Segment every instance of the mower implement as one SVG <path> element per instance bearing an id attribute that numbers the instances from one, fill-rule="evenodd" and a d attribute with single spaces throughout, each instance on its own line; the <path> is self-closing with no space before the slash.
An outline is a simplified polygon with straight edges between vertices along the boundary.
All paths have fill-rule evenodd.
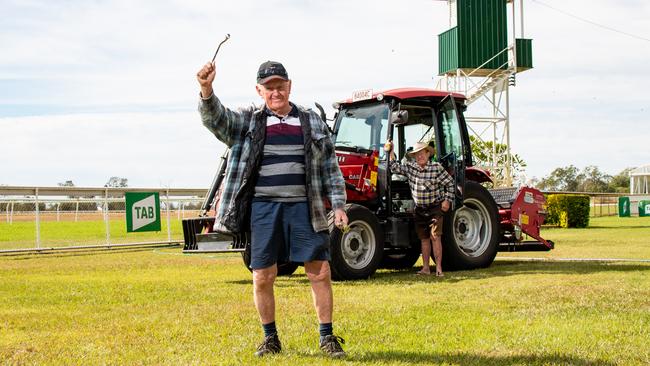
<path id="1" fill-rule="evenodd" d="M 221 158 L 220 166 L 214 178 L 211 186 L 201 206 L 199 217 L 183 219 L 182 223 L 184 238 L 184 242 L 183 253 L 212 253 L 245 252 L 245 239 L 233 234 L 214 231 L 215 217 L 207 217 L 213 205 L 216 207 L 219 201 L 219 196 L 220 190 L 225 174 L 229 150 L 226 151 Z"/>

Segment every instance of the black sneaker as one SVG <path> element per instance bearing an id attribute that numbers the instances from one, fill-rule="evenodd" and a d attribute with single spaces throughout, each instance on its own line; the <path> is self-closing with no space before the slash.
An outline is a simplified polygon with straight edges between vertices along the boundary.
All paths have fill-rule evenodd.
<path id="1" fill-rule="evenodd" d="M 268 354 L 278 354 L 281 350 L 281 343 L 278 337 L 277 332 L 268 336 L 264 339 L 263 343 L 258 346 L 257 350 L 254 354 L 255 356 L 260 357 L 264 356 Z"/>
<path id="2" fill-rule="evenodd" d="M 346 354 L 344 350 L 342 349 L 341 344 L 345 344 L 345 340 L 339 336 L 329 335 L 324 337 L 320 343 L 320 349 L 329 356 L 333 358 L 338 358 L 345 357 Z"/>

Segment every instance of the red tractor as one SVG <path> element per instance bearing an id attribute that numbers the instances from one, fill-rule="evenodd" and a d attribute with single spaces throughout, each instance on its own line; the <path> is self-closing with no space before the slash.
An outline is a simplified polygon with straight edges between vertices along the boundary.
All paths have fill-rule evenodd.
<path id="1" fill-rule="evenodd" d="M 540 237 L 540 229 L 545 217 L 545 198 L 541 192 L 531 187 L 487 189 L 481 184 L 493 181 L 488 172 L 473 165 L 470 141 L 464 118 L 464 95 L 425 89 L 406 88 L 389 90 L 379 93 L 366 93 L 364 97 L 337 103 L 332 133 L 341 170 L 346 182 L 347 203 L 346 208 L 350 229 L 344 232 L 334 227 L 330 220 L 331 265 L 332 277 L 336 280 L 364 279 L 370 276 L 379 268 L 402 269 L 412 267 L 419 258 L 420 242 L 415 233 L 413 223 L 413 202 L 406 177 L 390 173 L 383 147 L 388 138 L 393 141 L 398 159 L 405 158 L 408 147 L 419 141 L 428 142 L 436 151 L 435 159 L 442 164 L 455 179 L 457 190 L 454 204 L 445 217 L 443 237 L 443 269 L 447 271 L 487 267 L 492 263 L 498 251 L 529 251 L 552 250 L 553 243 Z M 230 238 L 210 231 L 214 218 L 200 217 L 184 221 L 185 253 L 208 252 L 241 251 L 248 266 L 249 235 L 243 234 Z M 225 160 L 205 201 L 202 213 L 208 212 L 220 184 L 225 166 Z M 290 274 L 297 268 L 296 263 L 284 263 L 279 266 L 280 274 Z M 524 241 L 524 234 L 535 240 Z"/>

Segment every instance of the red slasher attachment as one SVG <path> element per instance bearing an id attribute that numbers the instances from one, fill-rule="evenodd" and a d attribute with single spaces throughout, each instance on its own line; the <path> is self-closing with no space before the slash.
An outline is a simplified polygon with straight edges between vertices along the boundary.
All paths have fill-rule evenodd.
<path id="1" fill-rule="evenodd" d="M 518 188 L 507 188 L 490 190 L 499 207 L 500 224 L 502 235 L 499 251 L 548 251 L 554 248 L 554 243 L 541 237 L 540 233 L 540 229 L 547 215 L 545 198 L 541 191 L 531 187 L 520 187 Z M 524 234 L 529 237 L 535 239 L 534 241 L 528 240 L 524 240 Z"/>

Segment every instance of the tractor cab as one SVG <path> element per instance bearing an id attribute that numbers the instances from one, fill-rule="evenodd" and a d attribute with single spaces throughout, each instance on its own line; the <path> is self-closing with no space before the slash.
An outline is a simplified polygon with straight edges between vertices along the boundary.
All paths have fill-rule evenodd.
<path id="1" fill-rule="evenodd" d="M 370 94 L 364 99 L 339 103 L 339 109 L 334 125 L 334 139 L 338 157 L 348 190 L 348 202 L 362 203 L 377 209 L 388 217 L 405 213 L 412 213 L 413 207 L 410 190 L 405 177 L 390 173 L 388 166 L 388 157 L 383 147 L 388 140 L 393 141 L 395 152 L 399 160 L 408 159 L 408 150 L 417 142 L 426 142 L 435 149 L 434 160 L 440 162 L 456 180 L 459 187 L 464 187 L 464 168 L 472 165 L 471 151 L 465 123 L 461 111 L 464 96 L 424 89 L 396 89 L 377 94 Z M 455 206 L 462 205 L 462 189 L 457 190 Z"/>

